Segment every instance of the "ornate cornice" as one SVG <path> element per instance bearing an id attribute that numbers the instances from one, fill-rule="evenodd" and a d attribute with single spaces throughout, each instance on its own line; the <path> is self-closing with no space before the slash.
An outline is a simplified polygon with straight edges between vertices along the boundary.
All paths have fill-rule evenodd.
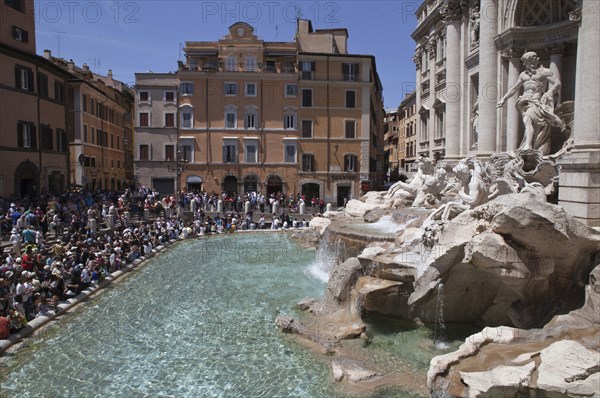
<path id="1" fill-rule="evenodd" d="M 508 61 L 515 58 L 520 58 L 523 54 L 524 53 L 522 50 L 518 50 L 510 48 L 509 49 L 505 49 L 500 51 L 500 56 L 501 56 L 503 60 Z"/>
<path id="2" fill-rule="evenodd" d="M 421 60 L 422 54 L 419 52 L 417 52 L 412 58 L 412 59 L 416 66 L 416 69 L 420 69 L 421 67 Z"/>
<path id="3" fill-rule="evenodd" d="M 439 10 L 440 14 L 446 23 L 449 23 L 462 20 L 465 14 L 464 4 L 464 0 L 445 0 L 440 6 Z"/>
<path id="4" fill-rule="evenodd" d="M 570 21 L 580 23 L 582 18 L 582 8 L 580 7 L 569 13 L 569 19 Z"/>
<path id="5" fill-rule="evenodd" d="M 437 37 L 435 35 L 431 35 L 427 43 L 427 49 L 429 58 L 434 58 L 436 54 L 437 41 Z"/>
<path id="6" fill-rule="evenodd" d="M 515 27 L 507 30 L 497 37 L 495 42 L 498 49 L 506 49 L 521 50 L 530 49 L 536 47 L 551 47 L 564 42 L 577 40 L 578 33 L 579 25 L 570 21 L 565 21 L 555 24 L 542 26 L 528 27 Z"/>

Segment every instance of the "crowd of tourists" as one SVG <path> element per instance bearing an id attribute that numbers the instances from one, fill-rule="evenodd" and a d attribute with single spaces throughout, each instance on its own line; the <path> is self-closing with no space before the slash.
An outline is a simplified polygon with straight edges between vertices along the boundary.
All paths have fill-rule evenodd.
<path id="1" fill-rule="evenodd" d="M 293 216 L 291 209 L 303 202 L 303 197 L 270 195 L 269 200 L 259 194 L 229 196 L 225 194 L 188 193 L 160 198 L 156 191 L 141 189 L 133 193 L 128 190 L 121 194 L 106 191 L 94 192 L 67 192 L 61 195 L 41 197 L 37 200 L 7 200 L 0 197 L 0 242 L 6 245 L 0 256 L 0 340 L 20 330 L 36 317 L 57 314 L 59 303 L 74 297 L 92 285 L 100 283 L 105 277 L 169 241 L 192 236 L 234 232 L 240 230 L 250 230 L 290 228 L 309 226 L 306 219 Z M 255 216 L 255 212 L 269 205 L 271 210 L 275 201 L 280 201 L 279 213 L 265 215 L 263 211 Z M 250 211 L 244 213 L 245 201 L 251 202 Z M 222 213 L 213 213 L 221 207 L 228 210 Z M 218 200 L 234 205 L 225 207 Z"/>

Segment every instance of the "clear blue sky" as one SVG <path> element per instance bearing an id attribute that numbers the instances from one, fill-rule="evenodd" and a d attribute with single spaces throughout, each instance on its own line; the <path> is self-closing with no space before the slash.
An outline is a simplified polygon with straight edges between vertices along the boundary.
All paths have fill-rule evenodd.
<path id="1" fill-rule="evenodd" d="M 176 70 L 180 52 L 180 43 L 187 41 L 214 41 L 227 34 L 227 27 L 237 21 L 244 21 L 254 26 L 259 37 L 266 41 L 293 41 L 296 15 L 312 20 L 314 28 L 346 27 L 349 32 L 349 52 L 375 55 L 379 74 L 383 84 L 385 107 L 397 107 L 406 93 L 414 90 L 415 68 L 412 58 L 415 45 L 410 36 L 416 25 L 414 13 L 422 0 L 370 1 L 242 1 L 235 2 L 183 0 L 99 1 L 36 0 L 37 53 L 41 55 L 44 49 L 50 49 L 55 56 L 74 60 L 77 65 L 87 64 L 97 73 L 104 74 L 111 68 L 116 79 L 133 85 L 135 72 L 166 72 Z"/>

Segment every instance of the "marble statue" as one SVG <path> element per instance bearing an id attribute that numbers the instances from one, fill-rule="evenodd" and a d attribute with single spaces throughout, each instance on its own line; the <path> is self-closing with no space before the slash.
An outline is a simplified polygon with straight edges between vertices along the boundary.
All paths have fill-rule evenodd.
<path id="1" fill-rule="evenodd" d="M 418 166 L 418 170 L 411 180 L 405 183 L 400 181 L 391 186 L 386 195 L 389 198 L 395 198 L 399 197 L 412 198 L 413 200 L 412 206 L 415 207 L 435 204 L 437 197 L 446 185 L 446 171 L 440 168 L 436 168 L 434 162 L 430 159 L 426 157 L 419 157 L 417 160 Z"/>
<path id="2" fill-rule="evenodd" d="M 478 119 L 479 115 L 478 106 L 478 101 L 476 101 L 473 106 L 472 111 L 472 116 L 470 121 L 472 126 L 472 135 L 473 139 L 471 149 L 477 149 L 478 143 Z"/>
<path id="3" fill-rule="evenodd" d="M 480 161 L 474 157 L 469 157 L 460 161 L 452 170 L 455 175 L 461 183 L 461 188 L 458 193 L 460 200 L 447 203 L 441 206 L 430 214 L 429 219 L 446 221 L 467 210 L 483 204 L 488 201 L 488 188 L 485 182 L 485 171 Z"/>
<path id="4" fill-rule="evenodd" d="M 565 128 L 565 124 L 561 118 L 554 113 L 554 96 L 561 86 L 561 82 L 551 70 L 540 65 L 538 55 L 534 52 L 527 52 L 520 58 L 526 70 L 519 75 L 517 81 L 500 100 L 497 104 L 498 108 L 502 107 L 507 99 L 516 94 L 521 87 L 523 87 L 523 94 L 518 98 L 516 106 L 521 113 L 525 128 L 525 133 L 523 141 L 519 148 L 521 150 L 537 149 L 544 155 L 550 154 L 551 148 L 551 127 Z"/>
<path id="5" fill-rule="evenodd" d="M 479 43 L 480 18 L 480 11 L 479 6 L 475 6 L 472 11 L 471 18 L 471 46 L 472 48 L 478 45 Z"/>

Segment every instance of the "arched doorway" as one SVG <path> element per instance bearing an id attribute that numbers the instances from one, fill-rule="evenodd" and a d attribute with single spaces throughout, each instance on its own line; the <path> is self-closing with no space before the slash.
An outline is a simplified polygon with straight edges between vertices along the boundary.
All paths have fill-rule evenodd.
<path id="1" fill-rule="evenodd" d="M 266 184 L 267 186 L 267 196 L 270 196 L 272 194 L 276 194 L 279 192 L 283 193 L 283 181 L 281 177 L 274 175 L 272 175 L 267 178 Z"/>
<path id="2" fill-rule="evenodd" d="M 301 190 L 302 194 L 305 198 L 306 203 L 309 204 L 311 203 L 313 197 L 315 198 L 319 198 L 320 196 L 320 188 L 318 184 L 314 183 L 307 183 L 302 185 Z"/>
<path id="3" fill-rule="evenodd" d="M 199 176 L 191 175 L 193 176 L 187 176 L 186 179 L 187 191 L 190 192 L 201 191 L 202 189 L 202 185 L 203 179 Z"/>
<path id="4" fill-rule="evenodd" d="M 231 175 L 224 177 L 223 184 L 223 189 L 228 195 L 232 195 L 237 192 L 237 187 L 238 181 L 237 177 Z"/>
<path id="5" fill-rule="evenodd" d="M 251 175 L 247 175 L 244 179 L 244 193 L 257 192 L 258 190 L 258 178 L 256 175 L 250 174 Z"/>
<path id="6" fill-rule="evenodd" d="M 15 184 L 15 195 L 22 198 L 26 196 L 33 197 L 37 196 L 39 191 L 39 171 L 36 165 L 28 159 L 20 164 L 16 169 L 14 178 Z"/>

